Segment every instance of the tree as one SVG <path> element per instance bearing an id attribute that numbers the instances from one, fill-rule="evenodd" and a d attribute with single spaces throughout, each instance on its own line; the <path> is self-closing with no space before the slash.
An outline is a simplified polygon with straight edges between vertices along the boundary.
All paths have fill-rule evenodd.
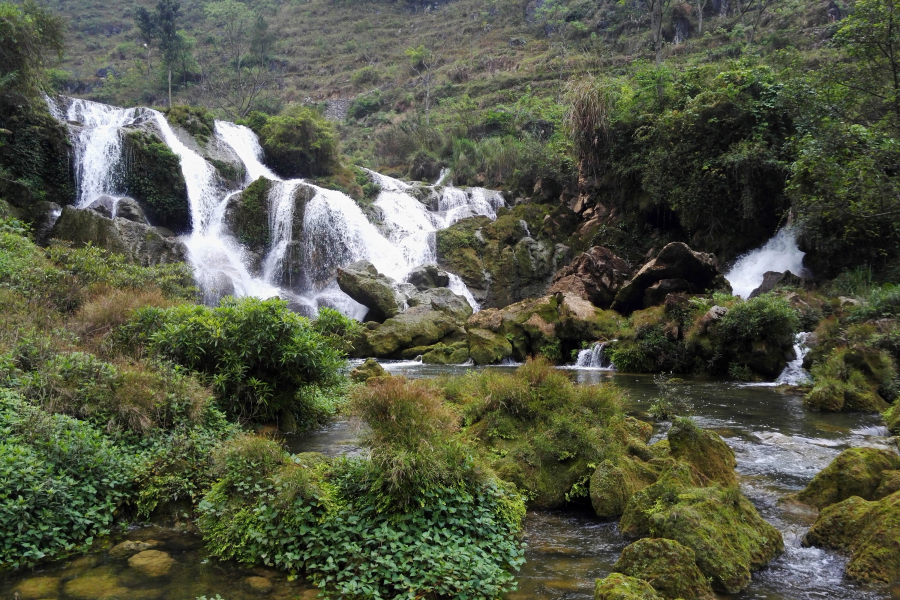
<path id="1" fill-rule="evenodd" d="M 405 50 L 405 54 L 409 63 L 410 67 L 417 75 L 421 83 L 425 88 L 425 98 L 426 126 L 430 127 L 430 110 L 431 94 L 434 76 L 433 70 L 437 65 L 439 58 L 431 49 L 421 45 L 416 48 L 409 47 Z"/>
<path id="2" fill-rule="evenodd" d="M 654 49 L 656 65 L 658 65 L 662 62 L 663 35 L 662 37 L 663 19 L 665 14 L 671 4 L 671 0 L 648 0 L 648 6 L 650 15 L 651 33 Z"/>
<path id="3" fill-rule="evenodd" d="M 276 84 L 276 75 L 270 67 L 275 41 L 264 18 L 243 3 L 235 0 L 220 0 L 206 5 L 205 10 L 208 22 L 216 33 L 201 60 L 203 88 L 209 99 L 209 103 L 223 110 L 232 118 L 239 119 L 245 117 L 256 108 L 262 98 Z"/>
<path id="4" fill-rule="evenodd" d="M 168 96 L 169 106 L 172 107 L 172 75 L 173 67 L 185 61 L 183 54 L 187 46 L 184 36 L 179 33 L 177 23 L 181 4 L 176 0 L 158 0 L 155 13 L 151 13 L 143 8 L 139 8 L 134 17 L 142 40 L 148 48 L 148 75 L 150 66 L 150 53 L 149 49 L 154 41 L 157 43 L 168 71 Z"/>
<path id="5" fill-rule="evenodd" d="M 6 2 L 0 3 L 0 92 L 3 96 L 16 95 L 30 97 L 37 95 L 47 82 L 46 69 L 50 61 L 61 59 L 64 47 L 64 21 L 32 1 L 28 0 L 20 4 Z"/>

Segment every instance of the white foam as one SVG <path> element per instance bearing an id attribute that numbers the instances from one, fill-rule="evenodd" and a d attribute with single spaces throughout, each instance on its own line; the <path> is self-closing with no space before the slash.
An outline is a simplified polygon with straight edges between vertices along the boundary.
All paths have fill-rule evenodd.
<path id="1" fill-rule="evenodd" d="M 732 268 L 725 276 L 732 286 L 734 295 L 739 296 L 746 299 L 762 282 L 764 273 L 770 271 L 781 272 L 790 271 L 796 275 L 806 275 L 806 270 L 803 266 L 803 258 L 806 254 L 799 250 L 794 233 L 788 228 L 784 228 L 761 247 L 746 254 L 738 259 Z"/>

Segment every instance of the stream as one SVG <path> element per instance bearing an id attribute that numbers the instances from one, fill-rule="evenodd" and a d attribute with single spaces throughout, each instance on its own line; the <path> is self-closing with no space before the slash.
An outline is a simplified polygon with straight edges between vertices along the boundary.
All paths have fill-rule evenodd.
<path id="1" fill-rule="evenodd" d="M 900 600 L 900 583 L 891 588 L 868 589 L 844 580 L 842 572 L 846 559 L 837 553 L 801 546 L 801 537 L 815 520 L 815 513 L 782 499 L 801 489 L 842 450 L 856 446 L 889 447 L 893 442 L 877 414 L 815 413 L 804 409 L 801 395 L 790 389 L 744 385 L 701 379 L 689 379 L 678 386 L 699 426 L 718 432 L 735 451 L 742 488 L 766 519 L 784 533 L 786 552 L 754 577 L 752 583 L 741 595 L 721 597 L 742 600 Z M 33 573 L 20 573 L 0 581 L 0 600 L 12 600 L 27 578 L 45 578 L 52 595 L 20 595 L 20 600 L 125 600 L 193 600 L 202 594 L 211 600 L 218 594 L 225 600 L 242 600 L 261 597 L 248 586 L 248 577 L 267 577 L 275 587 L 265 597 L 312 599 L 317 593 L 303 582 L 288 582 L 274 571 L 252 569 L 208 558 L 197 535 L 189 531 L 154 527 L 134 529 L 107 542 L 104 549 L 124 539 L 157 539 L 177 562 L 168 575 L 153 578 L 139 575 L 124 562 L 111 557 L 107 551 L 41 566 Z M 627 541 L 619 537 L 615 523 L 599 521 L 587 508 L 562 511 L 530 511 L 525 519 L 526 562 L 519 574 L 519 590 L 507 595 L 508 600 L 536 599 L 592 600 L 594 579 L 608 575 Z M 357 427 L 344 420 L 319 429 L 285 437 L 291 452 L 322 452 L 331 456 L 360 453 Z M 580 383 L 614 382 L 629 392 L 628 413 L 650 421 L 646 411 L 658 392 L 652 376 L 623 374 L 599 369 L 573 369 L 568 372 Z M 384 361 L 389 373 L 417 378 L 465 372 L 467 367 Z M 86 595 L 74 581 L 92 577 L 101 582 L 94 595 Z M 665 437 L 666 422 L 655 426 L 654 441 Z"/>

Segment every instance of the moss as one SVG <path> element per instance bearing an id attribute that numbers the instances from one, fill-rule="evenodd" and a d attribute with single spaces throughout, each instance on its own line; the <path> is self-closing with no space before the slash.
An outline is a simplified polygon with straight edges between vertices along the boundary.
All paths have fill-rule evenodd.
<path id="1" fill-rule="evenodd" d="M 332 175 L 340 165 L 337 136 L 331 123 L 315 110 L 301 106 L 294 106 L 287 110 L 283 116 L 269 117 L 260 113 L 251 113 L 246 122 L 257 132 L 268 165 L 279 175 L 286 178 Z"/>
<path id="2" fill-rule="evenodd" d="M 668 438 L 671 456 L 692 466 L 700 473 L 709 480 L 727 486 L 736 486 L 738 482 L 735 472 L 736 462 L 733 450 L 716 433 L 698 428 L 691 420 L 682 418 L 677 420 L 668 433 Z"/>
<path id="3" fill-rule="evenodd" d="M 613 568 L 617 572 L 648 582 L 666 600 L 713 600 L 713 593 L 710 584 L 696 565 L 694 551 L 673 540 L 661 538 L 645 538 L 630 545 L 624 549 L 621 556 Z"/>
<path id="4" fill-rule="evenodd" d="M 878 501 L 867 501 L 856 495 L 824 509 L 806 537 L 806 542 L 812 545 L 850 552 L 850 560 L 845 569 L 847 576 L 856 581 L 890 583 L 900 578 L 900 492 L 896 492 Z"/>
<path id="5" fill-rule="evenodd" d="M 814 365 L 811 372 L 816 384 L 804 399 L 809 408 L 831 412 L 844 411 L 880 412 L 889 408 L 882 395 L 894 385 L 897 375 L 892 358 L 887 351 L 867 347 L 861 344 L 849 346 L 835 347 L 824 361 Z"/>
<path id="6" fill-rule="evenodd" d="M 362 382 L 374 377 L 382 377 L 388 375 L 384 368 L 379 363 L 370 357 L 362 364 L 354 368 L 350 373 L 350 377 L 353 381 Z"/>
<path id="7" fill-rule="evenodd" d="M 662 600 L 661 596 L 645 581 L 617 573 L 613 573 L 604 579 L 595 580 L 594 600 Z"/>
<path id="8" fill-rule="evenodd" d="M 205 108 L 199 106 L 177 105 L 165 110 L 166 119 L 172 124 L 181 127 L 201 142 L 201 144 L 206 144 L 213 134 L 215 127 L 215 121 L 213 115 Z"/>
<path id="9" fill-rule="evenodd" d="M 657 504 L 673 504 L 677 502 L 679 494 L 684 490 L 704 485 L 707 481 L 692 467 L 683 463 L 670 463 L 655 483 L 633 494 L 627 503 L 619 525 L 620 532 L 627 537 L 640 537 L 650 535 L 650 516 Z M 656 459 L 662 461 L 667 459 Z"/>
<path id="10" fill-rule="evenodd" d="M 842 501 L 852 496 L 858 496 L 867 500 L 872 500 L 876 491 L 882 483 L 882 472 L 900 469 L 900 456 L 888 450 L 872 448 L 852 448 L 844 451 L 823 470 L 816 475 L 806 488 L 797 494 L 797 499 L 820 509 Z"/>
<path id="11" fill-rule="evenodd" d="M 469 360 L 469 351 L 467 342 L 459 342 L 448 345 L 441 343 L 431 347 L 428 352 L 424 353 L 421 360 L 426 364 L 436 364 L 447 365 L 462 364 Z"/>
<path id="12" fill-rule="evenodd" d="M 469 345 L 469 352 L 471 357 L 475 363 L 480 365 L 493 364 L 501 361 L 511 356 L 513 352 L 512 346 L 509 340 L 504 336 L 485 329 L 471 328 L 467 330 Z"/>
<path id="13" fill-rule="evenodd" d="M 661 472 L 660 466 L 647 463 L 638 458 L 629 456 L 623 456 L 613 460 L 606 460 L 599 465 L 592 475 L 590 482 L 590 496 L 592 505 L 597 515 L 602 518 L 612 519 L 620 517 L 623 513 L 628 502 L 635 493 L 656 482 Z"/>
<path id="14" fill-rule="evenodd" d="M 269 193 L 273 182 L 261 176 L 246 188 L 240 195 L 240 200 L 233 218 L 230 219 L 235 229 L 234 233 L 242 243 L 252 250 L 261 251 L 268 247 L 270 241 L 269 220 Z"/>
<path id="15" fill-rule="evenodd" d="M 890 431 L 895 435 L 900 436 L 900 401 L 895 401 L 895 404 L 884 413 L 886 424 Z"/>
<path id="16" fill-rule="evenodd" d="M 135 129 L 126 134 L 125 184 L 129 194 L 139 201 L 151 223 L 167 227 L 177 232 L 187 231 L 190 227 L 190 210 L 185 180 L 182 173 L 180 159 L 173 151 L 154 134 Z"/>

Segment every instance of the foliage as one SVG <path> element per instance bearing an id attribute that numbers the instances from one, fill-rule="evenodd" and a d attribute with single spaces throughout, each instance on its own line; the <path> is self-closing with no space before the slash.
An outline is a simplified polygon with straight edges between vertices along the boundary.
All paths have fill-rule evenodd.
<path id="1" fill-rule="evenodd" d="M 130 195 L 140 201 L 151 222 L 168 227 L 176 231 L 186 231 L 191 227 L 190 210 L 185 179 L 182 173 L 180 158 L 161 140 L 154 134 L 135 129 L 126 134 L 127 147 L 126 151 L 124 183 Z"/>
<path id="2" fill-rule="evenodd" d="M 28 98 L 34 98 L 46 87 L 47 81 L 46 69 L 51 61 L 62 58 L 64 43 L 65 24 L 63 19 L 53 14 L 46 8 L 30 0 L 21 3 L 5 2 L 0 3 L 0 80 L 0 95 L 6 104 L 11 94 Z"/>
<path id="3" fill-rule="evenodd" d="M 196 138 L 202 143 L 206 143 L 213 134 L 215 127 L 214 117 L 207 109 L 198 106 L 176 105 L 166 110 L 165 113 L 168 121 L 173 124 L 181 127 Z"/>
<path id="4" fill-rule="evenodd" d="M 233 230 L 241 243 L 256 251 L 261 251 L 268 247 L 270 241 L 269 218 L 268 214 L 269 208 L 268 197 L 273 183 L 264 177 L 260 177 L 249 185 L 240 193 L 239 202 L 234 208 L 234 214 L 229 216 L 229 220 L 233 225 Z"/>
<path id="5" fill-rule="evenodd" d="M 222 300 L 219 307 L 183 305 L 165 309 L 148 307 L 137 311 L 132 326 L 135 334 L 144 340 L 151 350 L 208 377 L 221 405 L 229 415 L 243 420 L 264 421 L 276 418 L 283 412 L 290 414 L 297 409 L 297 391 L 306 384 L 328 385 L 336 382 L 339 370 L 344 364 L 343 355 L 328 339 L 315 330 L 308 320 L 289 310 L 286 301 L 278 299 L 261 300 L 254 298 L 233 299 L 229 297 Z"/>
<path id="6" fill-rule="evenodd" d="M 377 90 L 357 96 L 350 105 L 348 111 L 348 115 L 356 119 L 362 119 L 377 112 L 381 108 L 383 101 L 381 93 Z"/>
<path id="7" fill-rule="evenodd" d="M 724 343 L 747 346 L 757 342 L 793 336 L 798 331 L 799 321 L 797 313 L 784 298 L 771 294 L 765 294 L 743 302 L 736 303 L 721 319 L 719 325 L 719 333 Z"/>
<path id="8" fill-rule="evenodd" d="M 259 113 L 250 114 L 247 122 L 257 133 L 266 155 L 267 163 L 279 175 L 289 178 L 330 175 L 340 164 L 337 140 L 331 123 L 313 109 L 298 105 L 286 111 L 284 115 L 275 117 L 267 117 Z"/>

